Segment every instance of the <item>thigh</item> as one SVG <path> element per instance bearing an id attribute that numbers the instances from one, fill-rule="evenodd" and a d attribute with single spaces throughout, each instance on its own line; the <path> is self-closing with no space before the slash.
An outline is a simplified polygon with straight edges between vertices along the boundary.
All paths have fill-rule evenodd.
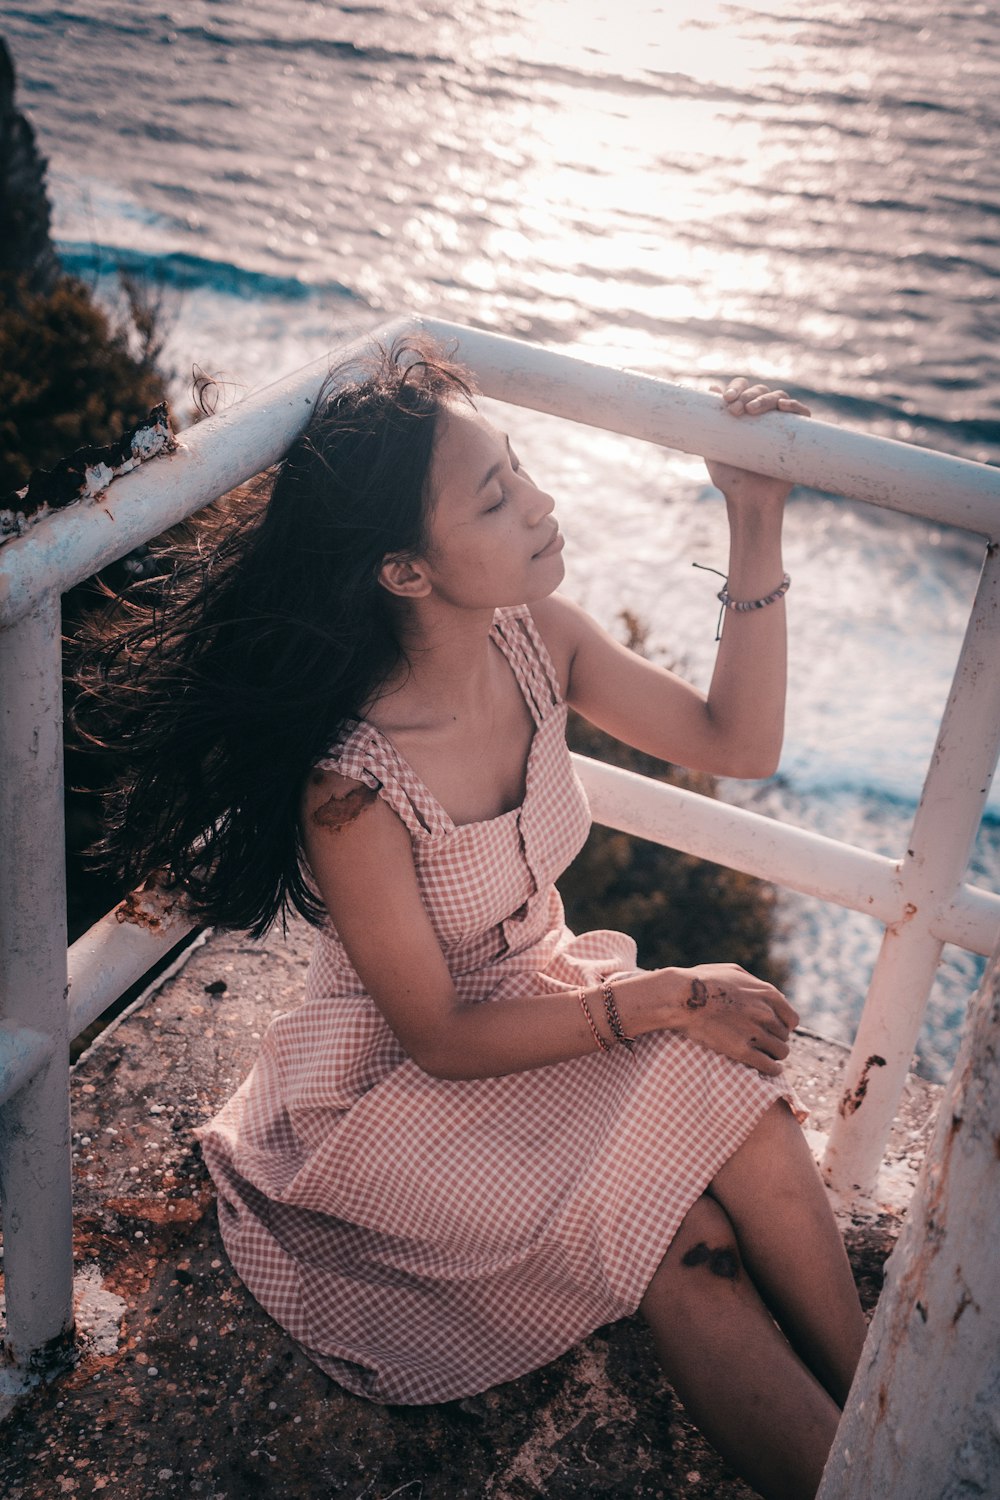
<path id="1" fill-rule="evenodd" d="M 745 1277 L 734 1226 L 724 1208 L 710 1196 L 704 1194 L 696 1200 L 683 1219 L 640 1304 L 640 1309 L 647 1317 L 693 1297 L 699 1301 L 715 1289 L 720 1293 Z"/>

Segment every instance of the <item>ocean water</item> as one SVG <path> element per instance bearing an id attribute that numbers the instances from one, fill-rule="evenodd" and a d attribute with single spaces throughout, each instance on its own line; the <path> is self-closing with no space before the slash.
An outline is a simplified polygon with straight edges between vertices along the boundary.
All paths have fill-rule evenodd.
<path id="1" fill-rule="evenodd" d="M 56 235 L 65 263 L 114 299 L 114 269 L 123 265 L 161 290 L 175 411 L 183 420 L 193 364 L 219 375 L 230 400 L 322 353 L 341 337 L 408 309 L 493 329 L 702 388 L 743 372 L 788 385 L 822 418 L 992 464 L 1000 462 L 1000 319 L 994 299 L 1000 267 L 1000 18 L 992 4 L 846 0 L 793 1 L 633 0 L 624 12 L 608 0 L 404 0 L 338 5 L 311 0 L 66 0 L 61 4 L 0 2 L 0 28 L 18 67 L 19 97 L 47 156 Z M 976 584 L 982 544 L 967 534 L 801 490 L 790 501 L 786 534 L 791 638 L 788 731 L 780 775 L 762 786 L 725 783 L 726 797 L 893 856 L 903 851 Z M 614 629 L 626 608 L 648 625 L 650 649 L 706 686 L 714 657 L 715 584 L 690 563 L 724 564 L 725 516 L 698 460 L 513 409 L 501 415 L 533 470 L 555 495 L 567 540 L 567 590 Z M 791 997 L 810 1025 L 849 1039 L 881 934 L 872 920 L 791 895 L 782 903 Z M 944 1075 L 981 962 L 947 949 L 917 1054 L 922 1072 Z M 1000 889 L 1000 793 L 995 788 L 969 876 Z"/>

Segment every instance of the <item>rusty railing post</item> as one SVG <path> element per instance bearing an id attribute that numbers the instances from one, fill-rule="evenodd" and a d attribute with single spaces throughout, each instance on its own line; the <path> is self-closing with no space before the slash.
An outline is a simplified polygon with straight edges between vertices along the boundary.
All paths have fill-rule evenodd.
<path id="1" fill-rule="evenodd" d="M 888 1262 L 886 1282 L 816 1500 L 939 1500 L 946 1495 L 1000 1496 L 1000 1264 L 997 1257 L 1000 1221 L 1000 947 L 980 986 L 953 1073 L 940 1103 L 936 1127 L 899 1240 Z"/>
<path id="2" fill-rule="evenodd" d="M 833 1190 L 846 1194 L 873 1188 L 910 1064 L 941 954 L 938 919 L 963 880 L 1000 751 L 1000 654 L 997 631 L 1000 620 L 1000 545 L 988 546 L 979 586 L 899 876 L 902 917 L 886 929 L 845 1074 L 839 1117 L 834 1122 L 824 1160 L 824 1175 Z"/>

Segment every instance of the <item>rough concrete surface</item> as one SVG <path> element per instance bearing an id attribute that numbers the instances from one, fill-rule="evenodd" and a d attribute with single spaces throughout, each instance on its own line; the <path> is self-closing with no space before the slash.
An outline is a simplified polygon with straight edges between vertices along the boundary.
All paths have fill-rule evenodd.
<path id="1" fill-rule="evenodd" d="M 309 943 L 308 930 L 295 923 L 285 941 L 277 934 L 258 944 L 233 934 L 214 934 L 161 990 L 104 1034 L 76 1065 L 73 1077 L 79 1354 L 72 1368 L 24 1398 L 1 1430 L 0 1491 L 8 1500 L 114 1495 L 119 1500 L 200 1496 L 205 1500 L 317 1500 L 341 1496 L 356 1500 L 566 1500 L 577 1495 L 746 1500 L 752 1496 L 686 1421 L 655 1363 L 649 1338 L 637 1319 L 602 1329 L 553 1365 L 473 1399 L 425 1408 L 379 1407 L 344 1392 L 312 1364 L 246 1293 L 225 1260 L 216 1223 L 213 1194 L 192 1133 L 243 1079 L 270 1018 L 298 1002 Z M 820 1131 L 829 1127 L 846 1053 L 835 1045 L 805 1034 L 797 1039 L 790 1072 Z M 899 1231 L 897 1214 L 848 1214 L 842 1222 L 864 1302 L 872 1308 L 881 1283 L 881 1266 Z M 913 1081 L 889 1153 L 902 1163 L 915 1161 L 925 1139 L 938 1089 Z"/>

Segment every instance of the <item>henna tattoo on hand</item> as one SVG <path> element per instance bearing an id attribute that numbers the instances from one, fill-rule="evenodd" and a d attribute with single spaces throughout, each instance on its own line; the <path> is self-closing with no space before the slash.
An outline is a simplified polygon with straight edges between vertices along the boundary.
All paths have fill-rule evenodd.
<path id="1" fill-rule="evenodd" d="M 710 1000 L 725 1006 L 739 1008 L 741 1003 L 741 995 L 732 992 L 723 985 L 711 989 L 702 979 L 695 977 L 691 982 L 691 992 L 685 1003 L 685 1007 L 693 1010 L 704 1008 Z"/>
<path id="2" fill-rule="evenodd" d="M 708 990 L 704 981 L 696 977 L 691 981 L 691 991 L 686 1003 L 687 1008 L 694 1009 L 701 1009 L 707 1004 L 708 996 Z"/>

